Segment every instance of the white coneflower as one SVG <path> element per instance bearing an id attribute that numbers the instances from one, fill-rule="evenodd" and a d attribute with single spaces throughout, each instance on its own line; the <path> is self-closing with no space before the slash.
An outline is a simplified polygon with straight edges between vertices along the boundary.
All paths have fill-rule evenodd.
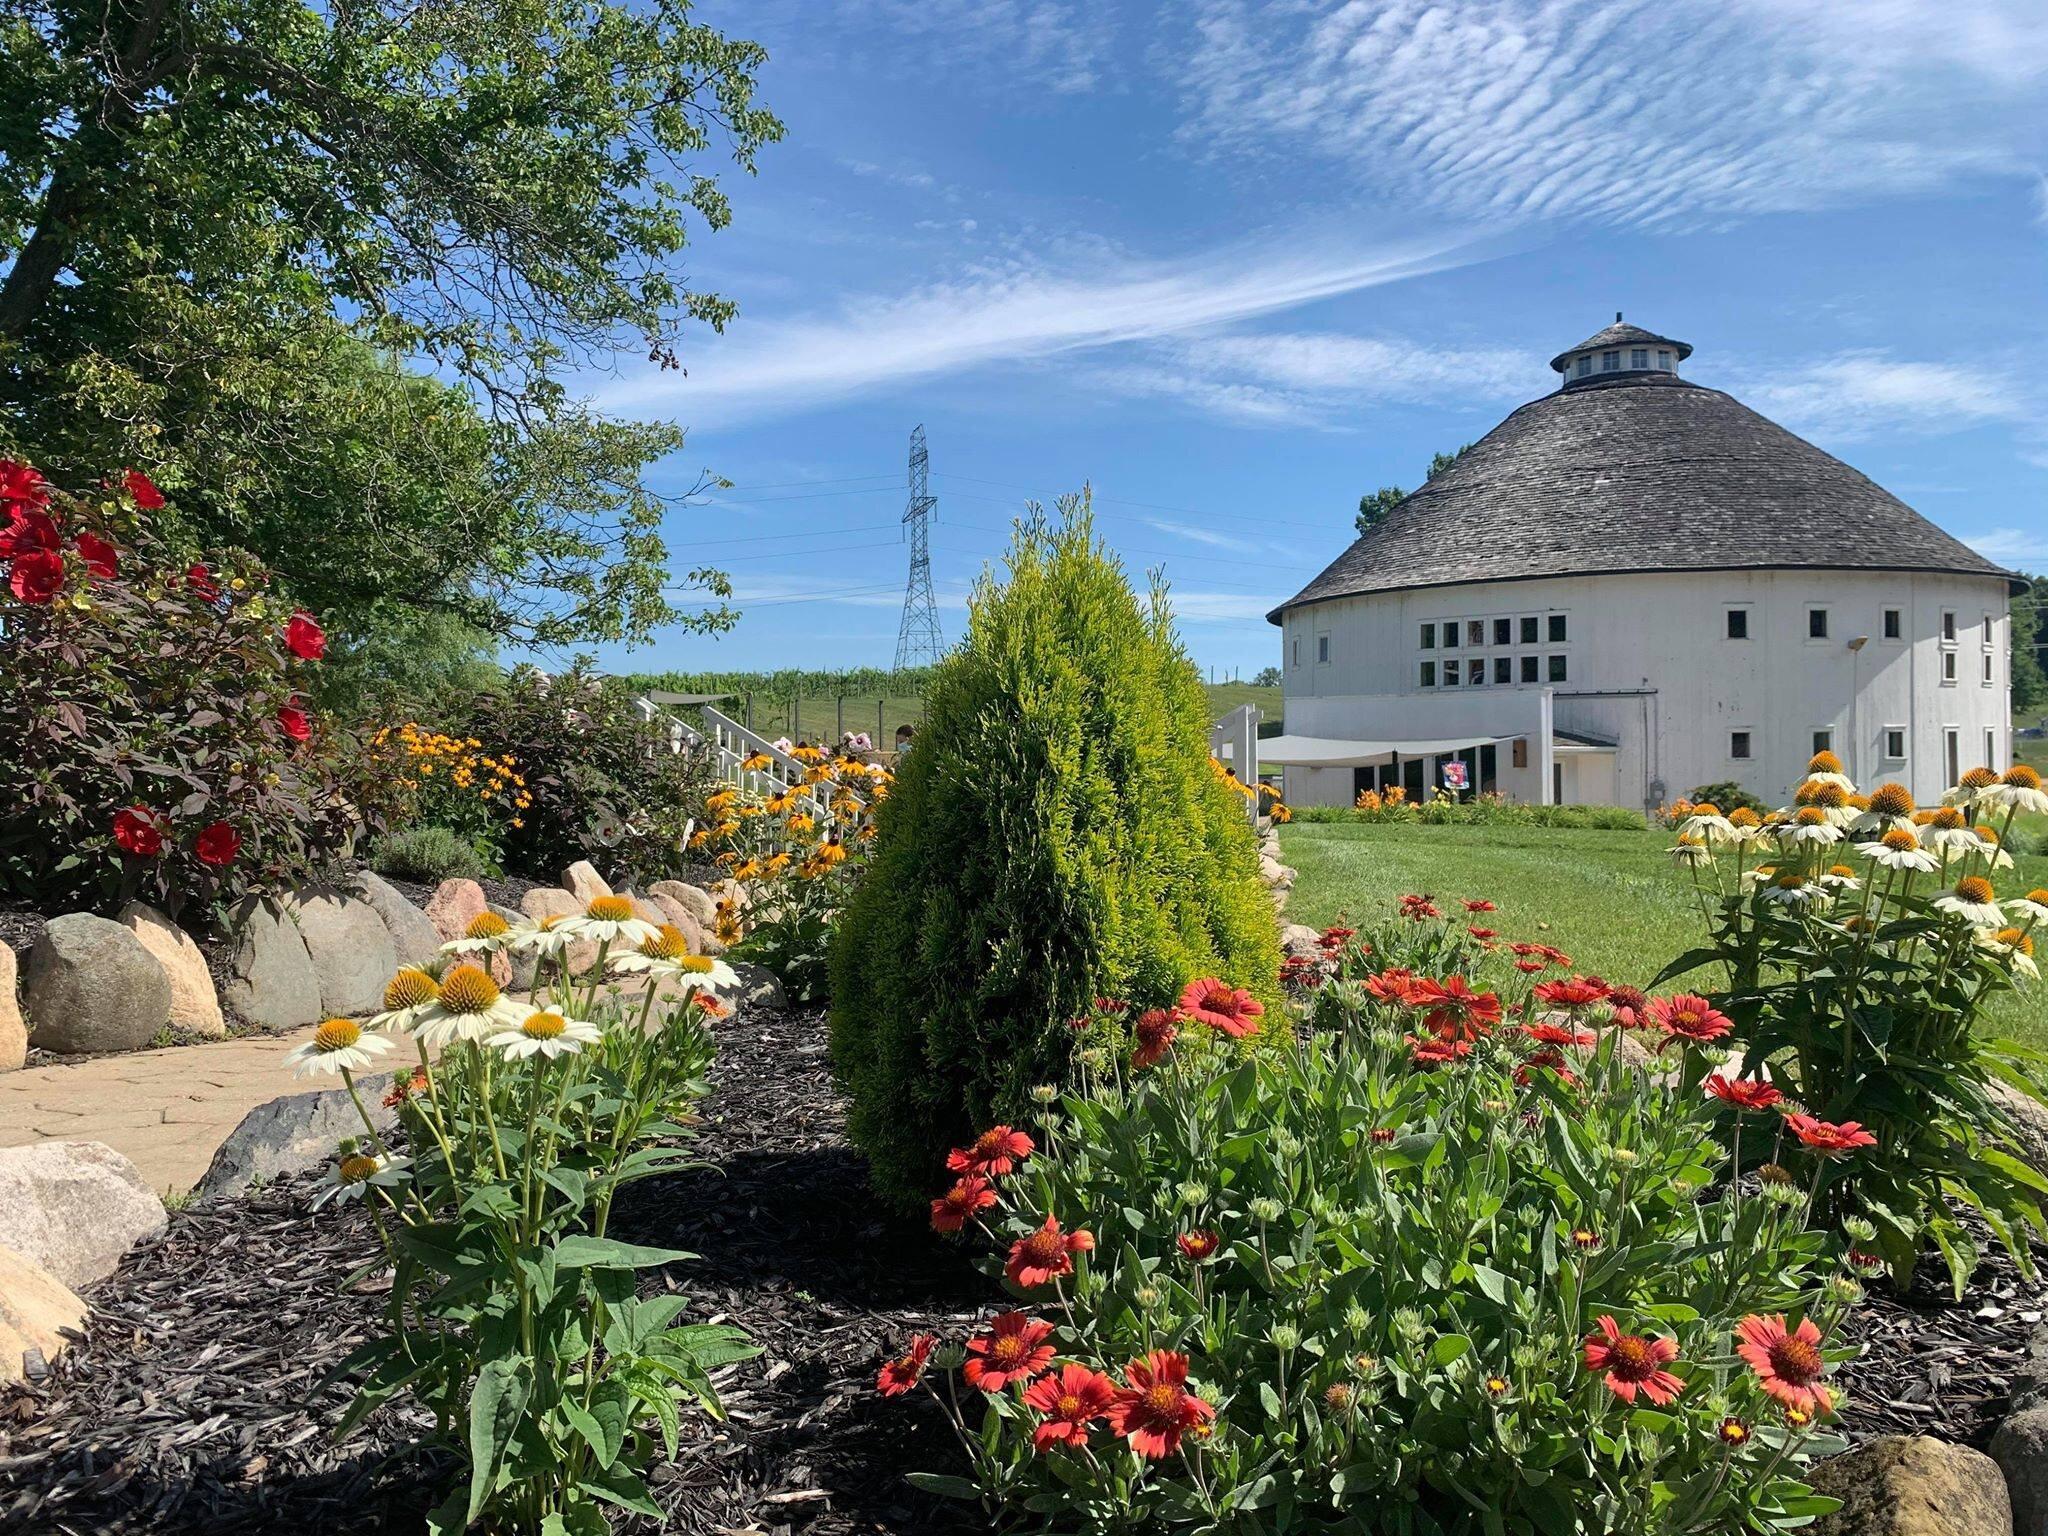
<path id="1" fill-rule="evenodd" d="M 311 1202 L 315 1210 L 334 1200 L 345 1201 L 361 1197 L 369 1187 L 395 1187 L 409 1180 L 410 1158 L 395 1154 L 372 1154 L 352 1152 L 343 1156 L 326 1174 L 320 1191 Z"/>
<path id="2" fill-rule="evenodd" d="M 587 1021 L 568 1019 L 553 1012 L 535 1012 L 526 1017 L 518 1027 L 493 1034 L 487 1043 L 501 1051 L 508 1058 L 518 1059 L 538 1055 L 546 1059 L 580 1052 L 584 1046 L 597 1043 L 603 1036 L 599 1027 Z"/>
<path id="3" fill-rule="evenodd" d="M 425 971 L 412 966 L 399 970 L 386 988 L 383 999 L 383 1010 L 371 1019 L 371 1027 L 380 1030 L 409 1031 L 416 1019 L 433 1004 L 439 995 L 439 983 Z"/>
<path id="4" fill-rule="evenodd" d="M 2048 920 L 2048 888 L 2030 889 L 2023 897 L 2011 899 L 2007 904 L 2008 914 L 2023 921 L 2031 920 L 2036 923 Z"/>
<path id="5" fill-rule="evenodd" d="M 552 915 L 515 927 L 509 936 L 508 947 L 516 951 L 536 954 L 541 957 L 553 957 L 579 941 L 579 935 L 567 925 L 572 920 L 565 915 Z"/>
<path id="6" fill-rule="evenodd" d="M 1922 847 L 1917 833 L 1910 827 L 1895 827 L 1885 832 L 1878 840 L 1857 845 L 1858 852 L 1884 868 L 1931 873 L 1939 869 L 1941 861 L 1936 854 Z"/>
<path id="7" fill-rule="evenodd" d="M 1752 886 L 1773 880 L 1778 874 L 1777 866 L 1765 864 L 1742 871 L 1740 878 L 1742 883 L 1747 886 Z"/>
<path id="8" fill-rule="evenodd" d="M 1967 852 L 1984 858 L 1991 869 L 2008 869 L 2014 867 L 2013 857 L 2003 849 L 1995 830 L 1986 826 L 1979 826 L 1972 829 L 1978 841 L 1978 847 Z"/>
<path id="9" fill-rule="evenodd" d="M 1807 806 L 1798 810 L 1789 824 L 1781 825 L 1774 834 L 1781 845 L 1794 846 L 1803 844 L 1830 845 L 1841 840 L 1843 834 L 1840 828 L 1831 821 L 1829 811 L 1818 806 Z"/>
<path id="10" fill-rule="evenodd" d="M 1967 810 L 1977 805 L 1984 790 L 1997 784 L 1999 780 L 1998 772 L 1988 767 L 1980 766 L 1963 772 L 1957 784 L 1945 791 L 1942 797 L 1942 805 Z"/>
<path id="11" fill-rule="evenodd" d="M 1842 762 L 1834 753 L 1825 750 L 1814 755 L 1809 761 L 1806 779 L 1802 781 L 1802 787 L 1828 785 L 1838 788 L 1846 794 L 1855 792 L 1854 782 L 1844 774 Z"/>
<path id="12" fill-rule="evenodd" d="M 1861 888 L 1861 882 L 1854 869 L 1849 866 L 1837 864 L 1815 877 L 1817 883 L 1832 892 L 1853 891 Z"/>
<path id="13" fill-rule="evenodd" d="M 657 926 L 636 916 L 630 898 L 615 895 L 597 897 L 590 902 L 581 916 L 571 918 L 561 925 L 561 929 L 572 930 L 575 936 L 603 943 L 623 943 L 637 946 L 659 931 Z"/>
<path id="14" fill-rule="evenodd" d="M 1691 834 L 1681 833 L 1675 845 L 1666 850 L 1675 865 L 1681 868 L 1690 868 L 1713 863 L 1714 855 L 1704 842 Z"/>
<path id="15" fill-rule="evenodd" d="M 2005 809 L 2037 814 L 2048 814 L 2048 790 L 2044 790 L 2040 773 L 2027 764 L 2018 764 L 2008 770 L 1997 783 L 1981 791 L 1979 804 L 1994 805 Z"/>
<path id="16" fill-rule="evenodd" d="M 1850 824 L 1851 835 L 1875 838 L 1894 828 L 1911 828 L 1911 817 L 1915 807 L 1911 793 L 1902 785 L 1890 781 L 1877 787 L 1868 798 L 1867 805 Z"/>
<path id="17" fill-rule="evenodd" d="M 1929 825 L 1923 835 L 1923 841 L 1946 859 L 1980 852 L 1984 846 L 1973 829 L 1959 820 L 1953 824 L 1938 819 Z"/>
<path id="18" fill-rule="evenodd" d="M 637 949 L 615 956 L 614 963 L 619 970 L 654 977 L 678 977 L 695 984 L 695 988 L 712 991 L 727 990 L 737 985 L 737 974 L 724 962 L 692 952 L 686 935 L 673 925 L 663 925 L 655 936 L 642 941 Z"/>
<path id="19" fill-rule="evenodd" d="M 1773 904 L 1802 908 L 1827 900 L 1827 893 L 1823 888 L 1800 875 L 1787 873 L 1776 877 L 1768 890 L 1763 893 L 1763 899 Z"/>
<path id="20" fill-rule="evenodd" d="M 1693 807 L 1691 812 L 1678 828 L 1679 836 L 1707 843 L 1734 841 L 1735 827 L 1712 803 L 1701 803 Z"/>
<path id="21" fill-rule="evenodd" d="M 487 956 L 507 947 L 511 940 L 512 930 L 506 919 L 497 913 L 488 911 L 479 915 L 468 924 L 463 935 L 440 946 L 441 953 L 468 956 Z"/>
<path id="22" fill-rule="evenodd" d="M 2002 928 L 2005 915 L 1995 898 L 1994 888 L 1989 880 L 1979 876 L 1967 876 L 1956 882 L 1951 891 L 1935 899 L 1934 905 L 1937 909 L 1960 915 L 1977 927 Z"/>
<path id="23" fill-rule="evenodd" d="M 438 999 L 418 1014 L 410 1028 L 421 1045 L 431 1048 L 456 1040 L 480 1040 L 504 1028 L 516 1026 L 525 1018 L 526 1010 L 506 998 L 488 973 L 476 965 L 465 964 L 454 967 L 441 981 Z"/>
<path id="24" fill-rule="evenodd" d="M 287 1053 L 286 1060 L 296 1076 L 360 1071 L 372 1065 L 377 1055 L 392 1049 L 392 1042 L 383 1036 L 366 1032 L 360 1024 L 345 1018 L 330 1018 L 320 1024 L 309 1039 Z"/>
<path id="25" fill-rule="evenodd" d="M 2015 971 L 2031 979 L 2039 979 L 2039 968 L 2034 958 L 2035 944 L 2031 934 L 2015 925 L 1997 929 L 1980 928 L 1974 936 L 1977 945 L 1999 955 L 2009 958 Z"/>

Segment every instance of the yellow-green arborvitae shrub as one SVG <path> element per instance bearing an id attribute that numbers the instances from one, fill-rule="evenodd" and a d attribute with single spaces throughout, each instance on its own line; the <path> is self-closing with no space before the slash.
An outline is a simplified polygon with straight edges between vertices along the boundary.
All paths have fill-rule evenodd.
<path id="1" fill-rule="evenodd" d="M 878 815 L 878 839 L 866 875 L 838 925 L 832 959 L 831 1061 L 850 1100 L 850 1133 L 871 1160 L 876 1188 L 905 1203 L 930 1196 L 945 1150 L 992 1120 L 1021 1113 L 1029 1088 L 1065 1074 L 1072 1019 L 1100 994 L 1146 1006 L 1171 1005 L 1188 979 L 1214 973 L 1276 1002 L 1277 925 L 1242 798 L 1210 764 L 1206 699 L 1196 669 L 1176 639 L 1163 591 L 1137 598 L 1119 563 L 1096 542 L 1086 497 L 1062 499 L 1056 520 L 1035 517 L 1019 528 L 1003 580 L 985 576 L 974 596 L 966 639 L 934 672 L 923 724 Z"/>

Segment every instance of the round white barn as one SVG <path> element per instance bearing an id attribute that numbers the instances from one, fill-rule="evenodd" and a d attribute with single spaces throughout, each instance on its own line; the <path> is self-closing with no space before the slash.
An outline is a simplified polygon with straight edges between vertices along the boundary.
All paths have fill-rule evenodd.
<path id="1" fill-rule="evenodd" d="M 1732 780 L 1773 804 L 1783 803 L 1814 752 L 1831 748 L 1862 785 L 1895 779 L 1930 799 L 1978 763 L 2002 769 L 2009 758 L 2009 597 L 2019 582 L 1858 472 L 1719 391 L 1688 382 L 1678 372 L 1691 347 L 1618 320 L 1552 360 L 1561 387 L 1525 405 L 1374 524 L 1305 588 L 1267 616 L 1281 628 L 1286 736 L 1261 743 L 1260 759 L 1285 765 L 1287 799 L 1299 804 L 1349 804 L 1361 790 L 1402 783 L 1414 797 L 1456 781 L 1525 801 L 1656 807 L 1704 784 Z"/>

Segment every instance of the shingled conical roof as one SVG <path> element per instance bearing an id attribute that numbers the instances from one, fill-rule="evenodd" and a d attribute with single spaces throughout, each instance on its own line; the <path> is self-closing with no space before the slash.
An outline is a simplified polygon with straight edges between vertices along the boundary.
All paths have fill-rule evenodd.
<path id="1" fill-rule="evenodd" d="M 1464 583 L 1630 572 L 1789 569 L 1939 571 L 2021 581 L 1940 529 L 1857 471 L 1719 391 L 1656 371 L 1580 379 L 1523 406 L 1369 529 L 1299 593 L 1267 616 L 1276 625 L 1289 608 L 1342 597 Z"/>

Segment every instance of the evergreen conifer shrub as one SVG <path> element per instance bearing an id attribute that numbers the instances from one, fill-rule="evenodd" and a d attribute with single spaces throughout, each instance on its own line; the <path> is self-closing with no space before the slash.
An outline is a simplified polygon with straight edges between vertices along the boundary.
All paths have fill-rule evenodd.
<path id="1" fill-rule="evenodd" d="M 1001 581 L 985 575 L 974 596 L 965 641 L 933 672 L 923 724 L 878 815 L 872 864 L 838 925 L 832 956 L 831 1060 L 850 1101 L 850 1134 L 870 1158 L 877 1189 L 908 1204 L 923 1197 L 946 1148 L 992 1120 L 1019 1113 L 1031 1087 L 1063 1076 L 1072 1039 L 1067 1023 L 1105 994 L 1145 1007 L 1171 1005 L 1188 979 L 1215 974 L 1276 1001 L 1277 927 L 1241 796 L 1212 768 L 1206 702 L 1197 671 L 1176 638 L 1163 587 L 1139 600 L 1117 561 L 1096 542 L 1086 493 L 1020 525 Z"/>

